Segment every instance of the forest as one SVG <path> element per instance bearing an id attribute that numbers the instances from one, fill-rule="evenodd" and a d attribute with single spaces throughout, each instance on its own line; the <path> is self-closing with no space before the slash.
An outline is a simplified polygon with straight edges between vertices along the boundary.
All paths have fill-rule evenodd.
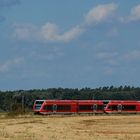
<path id="1" fill-rule="evenodd" d="M 88 100 L 92 99 L 97 100 L 140 100 L 140 87 L 122 86 L 117 87 L 113 86 L 108 86 L 104 87 L 94 88 L 89 88 L 87 87 L 79 89 L 77 88 L 58 88 L 38 89 L 26 90 L 6 91 L 0 91 L 0 112 L 7 112 L 20 107 L 22 108 L 24 102 L 24 109 L 27 111 L 31 111 L 34 101 L 38 99 L 53 99 L 72 100 Z"/>

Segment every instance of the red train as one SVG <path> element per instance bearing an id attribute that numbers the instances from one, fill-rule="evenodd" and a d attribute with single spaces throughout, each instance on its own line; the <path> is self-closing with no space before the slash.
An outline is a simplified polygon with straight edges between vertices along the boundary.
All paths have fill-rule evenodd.
<path id="1" fill-rule="evenodd" d="M 36 113 L 45 114 L 65 114 L 82 113 L 140 113 L 140 101 L 126 101 L 112 100 L 108 101 L 100 100 L 36 100 L 33 107 L 33 111 Z"/>

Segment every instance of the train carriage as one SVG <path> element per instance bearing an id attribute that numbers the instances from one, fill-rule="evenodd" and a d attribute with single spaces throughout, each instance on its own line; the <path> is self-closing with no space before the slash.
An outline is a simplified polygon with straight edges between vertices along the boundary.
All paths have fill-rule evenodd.
<path id="1" fill-rule="evenodd" d="M 57 114 L 55 113 L 59 114 L 57 113 L 68 114 L 75 113 L 76 111 L 76 101 L 72 100 L 45 100 L 44 103 L 43 103 L 41 108 L 40 111 L 41 114 Z"/>
<path id="2" fill-rule="evenodd" d="M 140 113 L 140 102 L 138 101 L 113 101 L 113 100 L 109 102 L 106 107 L 105 110 L 106 113 Z"/>
<path id="3" fill-rule="evenodd" d="M 80 100 L 78 101 L 77 102 L 77 108 L 78 108 L 77 112 L 80 113 L 103 113 L 104 111 L 104 105 L 102 101 L 92 100 Z"/>

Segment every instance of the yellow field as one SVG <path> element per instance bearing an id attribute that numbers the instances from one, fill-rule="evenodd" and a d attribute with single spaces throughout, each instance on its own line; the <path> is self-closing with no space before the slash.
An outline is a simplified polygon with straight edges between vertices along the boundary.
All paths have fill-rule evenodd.
<path id="1" fill-rule="evenodd" d="M 116 115 L 118 116 L 110 115 L 106 116 L 108 115 L 102 116 L 104 115 L 82 116 L 43 116 L 29 115 L 19 116 L 14 118 L 10 117 L 6 117 L 5 115 L 0 115 L 0 140 L 140 140 L 140 115 Z"/>

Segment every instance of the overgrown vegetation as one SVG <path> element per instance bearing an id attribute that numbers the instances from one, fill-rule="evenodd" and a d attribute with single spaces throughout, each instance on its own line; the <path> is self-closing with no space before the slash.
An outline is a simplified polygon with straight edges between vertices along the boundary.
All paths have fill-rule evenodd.
<path id="1" fill-rule="evenodd" d="M 84 88 L 80 89 L 76 88 L 75 89 L 63 88 L 59 88 L 39 89 L 28 90 L 8 91 L 0 91 L 0 111 L 4 111 L 21 112 L 23 111 L 23 103 L 24 105 L 24 111 L 26 111 L 26 112 L 31 110 L 34 102 L 37 99 L 63 99 L 76 100 L 74 99 L 81 100 L 93 99 L 98 100 L 140 100 L 140 87 L 121 86 L 119 87 L 109 86 L 111 87 L 101 87 L 93 89 L 89 88 Z M 23 99 L 24 97 L 24 101 Z"/>

